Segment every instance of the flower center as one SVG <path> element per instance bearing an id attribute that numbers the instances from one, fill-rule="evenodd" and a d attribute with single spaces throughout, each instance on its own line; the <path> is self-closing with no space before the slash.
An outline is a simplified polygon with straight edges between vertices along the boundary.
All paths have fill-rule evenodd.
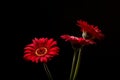
<path id="1" fill-rule="evenodd" d="M 47 52 L 47 48 L 43 47 L 39 47 L 41 48 L 36 49 L 35 54 L 38 56 L 42 56 L 46 54 Z"/>

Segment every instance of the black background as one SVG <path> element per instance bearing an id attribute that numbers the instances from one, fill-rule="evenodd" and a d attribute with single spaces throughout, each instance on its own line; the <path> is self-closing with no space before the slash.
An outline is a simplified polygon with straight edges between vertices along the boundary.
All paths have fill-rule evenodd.
<path id="1" fill-rule="evenodd" d="M 13 47 L 12 50 L 14 52 L 10 52 L 10 54 L 15 56 L 14 61 L 15 62 L 7 62 L 7 67 L 9 66 L 8 70 L 11 70 L 6 72 L 12 79 L 43 80 L 47 80 L 47 77 L 43 68 L 43 66 L 41 63 L 35 64 L 37 63 L 28 62 L 23 59 L 24 52 L 23 47 L 24 49 L 25 45 L 31 43 L 33 38 L 38 37 L 36 38 L 43 37 L 53 38 L 58 41 L 58 45 L 60 48 L 59 56 L 55 57 L 50 61 L 47 63 L 50 70 L 53 76 L 54 80 L 68 80 L 71 64 L 73 51 L 69 42 L 66 42 L 60 38 L 60 35 L 64 34 L 68 34 L 76 36 L 81 36 L 80 28 L 76 26 L 76 21 L 80 19 L 84 20 L 91 24 L 98 25 L 100 29 L 101 29 L 105 36 L 104 40 L 96 43 L 98 44 L 88 46 L 83 49 L 83 53 L 81 56 L 81 64 L 78 76 L 79 79 L 84 80 L 88 78 L 89 79 L 104 79 L 119 78 L 120 73 L 119 75 L 120 70 L 119 67 L 120 60 L 119 47 L 118 49 L 119 43 L 119 18 L 120 18 L 119 11 L 119 2 L 107 1 L 106 0 L 102 1 L 80 0 L 78 1 L 48 1 L 42 2 L 22 1 L 18 1 L 11 4 L 8 8 L 9 11 L 8 11 L 10 18 L 7 20 L 11 22 L 10 23 L 11 27 L 8 27 L 12 30 L 10 30 L 11 35 L 13 35 L 13 42 L 11 42 Z M 11 56 L 7 59 L 12 58 Z"/>

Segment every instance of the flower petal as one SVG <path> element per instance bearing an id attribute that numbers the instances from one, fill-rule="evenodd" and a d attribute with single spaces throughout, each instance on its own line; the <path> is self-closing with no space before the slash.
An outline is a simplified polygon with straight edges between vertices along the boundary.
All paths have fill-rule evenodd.
<path id="1" fill-rule="evenodd" d="M 35 62 L 36 61 L 36 57 L 34 56 L 32 56 L 31 59 L 32 62 Z"/>
<path id="2" fill-rule="evenodd" d="M 50 38 L 46 44 L 47 47 L 49 47 L 49 45 L 54 41 L 51 37 L 51 40 Z"/>
<path id="3" fill-rule="evenodd" d="M 47 58 L 45 57 L 41 57 L 40 60 L 40 62 L 45 62 L 46 63 L 47 62 Z"/>
<path id="4" fill-rule="evenodd" d="M 50 47 L 54 46 L 58 43 L 55 41 L 53 42 L 48 46 Z"/>
<path id="5" fill-rule="evenodd" d="M 31 47 L 35 48 L 35 45 L 33 44 L 29 44 L 25 47 Z"/>
<path id="6" fill-rule="evenodd" d="M 38 64 L 39 58 L 38 56 L 35 60 L 36 64 L 37 62 Z"/>
<path id="7" fill-rule="evenodd" d="M 50 51 L 52 52 L 47 53 L 53 56 L 58 55 L 58 53 L 53 51 Z"/>
<path id="8" fill-rule="evenodd" d="M 52 49 L 51 47 L 49 51 L 59 51 L 59 48 L 57 47 L 53 47 Z"/>
<path id="9" fill-rule="evenodd" d="M 25 50 L 24 53 L 31 53 L 33 51 L 29 50 Z"/>
<path id="10" fill-rule="evenodd" d="M 32 54 L 25 54 L 24 57 L 30 56 Z"/>
<path id="11" fill-rule="evenodd" d="M 35 50 L 35 48 L 30 47 L 26 47 L 23 49 L 28 50 Z"/>

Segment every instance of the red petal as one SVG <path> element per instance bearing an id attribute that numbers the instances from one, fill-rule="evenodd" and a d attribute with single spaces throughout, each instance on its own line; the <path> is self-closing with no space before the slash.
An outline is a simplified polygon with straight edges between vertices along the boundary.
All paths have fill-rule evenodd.
<path id="1" fill-rule="evenodd" d="M 47 62 L 47 58 L 45 57 L 41 57 L 40 60 L 40 62 L 45 62 L 46 63 Z"/>
<path id="2" fill-rule="evenodd" d="M 31 47 L 35 48 L 35 45 L 33 44 L 28 44 L 27 47 Z"/>
<path id="3" fill-rule="evenodd" d="M 48 38 L 44 38 L 43 46 L 46 46 L 48 41 Z"/>
<path id="4" fill-rule="evenodd" d="M 48 46 L 50 47 L 54 46 L 58 43 L 55 41 L 53 42 Z"/>
<path id="5" fill-rule="evenodd" d="M 53 41 L 52 37 L 51 39 L 48 40 L 46 44 L 47 47 L 49 47 L 49 46 Z"/>
<path id="6" fill-rule="evenodd" d="M 35 62 L 36 61 L 36 57 L 34 56 L 32 57 L 31 58 L 32 62 Z"/>
<path id="7" fill-rule="evenodd" d="M 59 51 L 59 48 L 57 47 L 52 47 L 54 48 L 50 48 L 50 51 Z"/>
<path id="8" fill-rule="evenodd" d="M 31 53 L 33 51 L 29 50 L 25 50 L 24 53 Z"/>
<path id="9" fill-rule="evenodd" d="M 34 45 L 35 44 L 36 44 L 37 41 L 38 43 L 38 39 L 36 38 L 35 38 L 32 40 Z"/>
<path id="10" fill-rule="evenodd" d="M 49 55 L 46 55 L 44 56 L 48 59 L 54 56 Z"/>
<path id="11" fill-rule="evenodd" d="M 47 54 L 54 55 L 52 56 L 58 55 L 58 53 L 53 51 L 52 51 Z"/>
<path id="12" fill-rule="evenodd" d="M 27 60 L 31 60 L 32 55 L 31 57 L 31 55 L 23 57 Z"/>
<path id="13" fill-rule="evenodd" d="M 40 38 L 39 41 L 39 47 L 43 46 L 44 40 L 44 38 Z"/>
<path id="14" fill-rule="evenodd" d="M 32 40 L 34 45 L 36 46 L 34 47 L 38 47 L 39 41 L 37 38 L 35 38 Z"/>
<path id="15" fill-rule="evenodd" d="M 38 56 L 35 60 L 37 64 L 38 63 L 39 57 Z"/>
<path id="16" fill-rule="evenodd" d="M 26 47 L 23 49 L 34 50 L 36 49 L 31 47 Z"/>
<path id="17" fill-rule="evenodd" d="M 24 57 L 30 56 L 32 54 L 25 54 Z"/>
<path id="18" fill-rule="evenodd" d="M 60 36 L 62 39 L 69 39 L 71 37 L 68 35 L 64 35 Z"/>

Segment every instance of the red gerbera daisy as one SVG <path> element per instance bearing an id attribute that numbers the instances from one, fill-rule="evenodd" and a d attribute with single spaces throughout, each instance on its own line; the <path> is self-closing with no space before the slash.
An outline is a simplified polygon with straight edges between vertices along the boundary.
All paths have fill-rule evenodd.
<path id="1" fill-rule="evenodd" d="M 78 45 L 84 45 L 95 44 L 95 42 L 91 40 L 85 39 L 81 37 L 77 37 L 68 35 L 62 35 L 61 38 L 64 39 L 66 40 L 64 41 L 69 41 L 73 44 Z"/>
<path id="2" fill-rule="evenodd" d="M 81 26 L 82 31 L 85 32 L 89 34 L 93 37 L 99 39 L 99 40 L 103 38 L 104 36 L 101 31 L 102 30 L 98 29 L 98 26 L 90 25 L 85 21 L 79 20 L 78 19 L 77 24 L 80 28 Z"/>
<path id="3" fill-rule="evenodd" d="M 38 63 L 38 61 L 43 62 L 45 63 L 53 57 L 57 55 L 58 55 L 59 49 L 60 48 L 56 46 L 57 44 L 56 40 L 55 42 L 51 37 L 51 39 L 45 38 L 38 38 L 40 39 L 37 38 L 33 39 L 33 43 L 29 44 L 24 48 L 24 54 L 25 52 L 24 57 L 26 60 L 32 60 L 30 61 Z"/>

